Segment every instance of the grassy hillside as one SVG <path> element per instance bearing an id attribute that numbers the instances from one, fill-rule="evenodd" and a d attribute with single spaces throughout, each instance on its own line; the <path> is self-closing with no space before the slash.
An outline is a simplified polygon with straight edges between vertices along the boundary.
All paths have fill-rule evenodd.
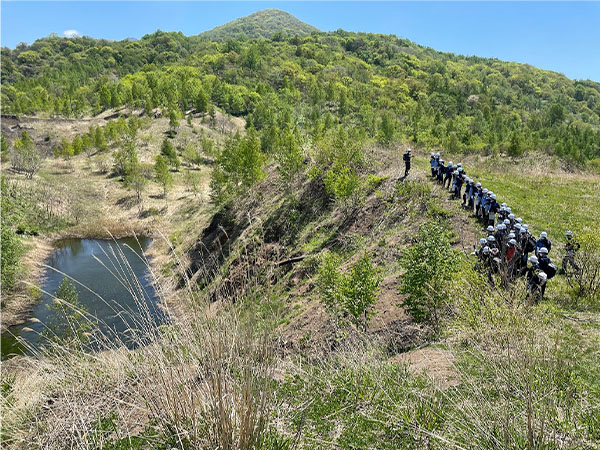
<path id="1" fill-rule="evenodd" d="M 242 38 L 255 39 L 269 39 L 274 37 L 279 39 L 291 36 L 306 36 L 319 31 L 316 27 L 302 22 L 287 12 L 275 9 L 266 9 L 232 21 L 208 31 L 201 33 L 200 37 L 208 40 L 221 42 L 229 40 L 234 40 Z"/>

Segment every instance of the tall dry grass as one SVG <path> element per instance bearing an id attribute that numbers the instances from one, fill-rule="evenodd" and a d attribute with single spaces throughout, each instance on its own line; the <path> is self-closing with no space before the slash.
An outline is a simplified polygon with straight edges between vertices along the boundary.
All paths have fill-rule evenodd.
<path id="1" fill-rule="evenodd" d="M 8 387 L 3 391 L 2 414 L 2 438 L 7 448 L 101 448 L 122 440 L 133 445 L 136 436 L 144 442 L 141 448 L 152 448 L 168 442 L 173 448 L 227 448 L 246 449 L 260 446 L 274 406 L 271 398 L 273 359 L 273 343 L 268 335 L 257 333 L 248 320 L 242 321 L 234 309 L 216 315 L 208 313 L 208 303 L 186 284 L 190 315 L 173 317 L 163 301 L 169 320 L 158 327 L 145 297 L 145 293 L 120 247 L 114 246 L 106 267 L 129 292 L 141 313 L 133 316 L 134 325 L 127 335 L 118 335 L 104 327 L 97 328 L 85 341 L 67 342 L 50 338 L 43 347 L 30 347 L 30 355 L 3 363 L 3 383 Z M 91 325 L 102 322 L 81 310 Z M 100 425 L 108 416 L 112 425 L 107 429 Z M 112 304 L 115 314 L 132 314 L 118 310 Z M 157 295 L 162 296 L 161 287 L 156 286 Z M 100 294 L 95 293 L 99 301 L 105 301 Z M 156 278 L 149 264 L 150 277 Z"/>

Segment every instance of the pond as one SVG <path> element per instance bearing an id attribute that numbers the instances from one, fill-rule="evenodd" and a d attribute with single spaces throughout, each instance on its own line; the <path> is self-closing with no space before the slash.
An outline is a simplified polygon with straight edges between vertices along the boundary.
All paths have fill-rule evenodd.
<path id="1" fill-rule="evenodd" d="M 69 278 L 77 293 L 77 304 L 87 314 L 78 317 L 86 331 L 85 336 L 101 336 L 104 343 L 122 345 L 132 348 L 141 343 L 140 335 L 152 328 L 166 322 L 166 317 L 158 305 L 159 299 L 152 285 L 148 264 L 143 254 L 151 242 L 150 238 L 125 238 L 116 240 L 80 239 L 68 239 L 59 241 L 57 247 L 46 263 L 50 268 L 45 269 L 40 285 L 42 293 L 40 301 L 33 307 L 28 321 L 10 328 L 1 335 L 1 355 L 3 359 L 15 354 L 24 354 L 29 346 L 36 349 L 58 334 L 56 330 L 64 330 L 66 326 L 65 311 L 73 314 L 73 308 L 62 308 L 54 299 L 54 295 L 65 278 Z"/>

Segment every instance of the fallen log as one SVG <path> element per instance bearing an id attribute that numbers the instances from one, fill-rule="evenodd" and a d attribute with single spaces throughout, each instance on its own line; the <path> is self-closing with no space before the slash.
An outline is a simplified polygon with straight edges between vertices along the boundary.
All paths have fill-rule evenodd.
<path id="1" fill-rule="evenodd" d="M 307 257 L 309 255 L 302 255 L 294 257 L 293 257 L 276 263 L 277 266 L 283 266 L 281 265 L 292 264 L 301 261 Z"/>

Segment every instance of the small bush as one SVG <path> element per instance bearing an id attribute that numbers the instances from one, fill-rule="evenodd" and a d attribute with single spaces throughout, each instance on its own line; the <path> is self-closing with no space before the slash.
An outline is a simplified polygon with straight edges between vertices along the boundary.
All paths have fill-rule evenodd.
<path id="1" fill-rule="evenodd" d="M 402 304 L 416 321 L 427 323 L 437 330 L 440 320 L 440 313 L 443 306 L 448 303 L 450 295 L 452 275 L 457 263 L 457 255 L 450 245 L 451 234 L 449 230 L 436 222 L 427 222 L 422 226 L 414 243 L 401 255 L 400 264 L 406 271 L 402 276 L 400 292 L 407 295 Z"/>
<path id="2" fill-rule="evenodd" d="M 328 308 L 342 320 L 348 319 L 355 325 L 365 330 L 372 313 L 372 308 L 378 297 L 379 286 L 381 279 L 378 269 L 373 264 L 370 257 L 365 254 L 354 264 L 348 273 L 341 273 L 338 268 L 341 261 L 338 255 L 331 253 L 325 253 L 318 275 L 318 285 L 324 302 Z"/>
<path id="3" fill-rule="evenodd" d="M 575 262 L 580 270 L 573 270 L 570 266 L 566 276 L 569 285 L 573 290 L 574 297 L 583 298 L 590 302 L 595 302 L 599 300 L 600 294 L 600 238 L 596 232 L 591 230 L 587 230 L 577 234 L 577 239 L 581 246 L 579 250 L 575 253 Z"/>

